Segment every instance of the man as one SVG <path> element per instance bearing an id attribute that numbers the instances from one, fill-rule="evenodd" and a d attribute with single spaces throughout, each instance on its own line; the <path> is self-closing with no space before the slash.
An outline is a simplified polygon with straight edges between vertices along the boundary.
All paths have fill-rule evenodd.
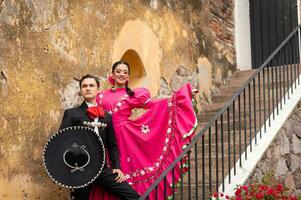
<path id="1" fill-rule="evenodd" d="M 94 183 L 99 184 L 103 188 L 109 191 L 123 199 L 133 200 L 139 198 L 139 194 L 134 190 L 131 187 L 125 180 L 125 176 L 120 169 L 119 158 L 119 154 L 115 138 L 111 117 L 108 113 L 103 111 L 101 107 L 96 107 L 96 97 L 100 83 L 97 77 L 88 74 L 82 77 L 79 83 L 80 87 L 80 92 L 84 99 L 84 102 L 78 107 L 65 110 L 60 129 L 73 126 L 81 126 L 85 125 L 94 127 L 97 134 L 99 134 L 103 141 L 105 148 L 108 152 L 112 165 L 112 170 L 106 164 L 101 173 Z M 72 199 L 79 200 L 88 200 L 89 198 L 90 186 L 78 189 L 75 189 L 71 194 Z M 97 128 L 101 126 L 103 128 Z M 90 119 L 93 117 L 95 119 Z"/>

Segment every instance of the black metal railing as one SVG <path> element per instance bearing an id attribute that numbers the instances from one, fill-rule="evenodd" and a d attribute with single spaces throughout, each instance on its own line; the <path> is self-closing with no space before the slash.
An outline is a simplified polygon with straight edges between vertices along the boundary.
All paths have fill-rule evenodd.
<path id="1" fill-rule="evenodd" d="M 236 175 L 236 171 L 237 167 L 242 167 L 242 159 L 248 159 L 248 153 L 247 148 L 249 145 L 251 153 L 256 146 L 257 142 L 260 139 L 276 115 L 280 114 L 283 106 L 294 93 L 295 88 L 300 84 L 300 46 L 299 42 L 301 25 L 298 25 L 281 44 L 241 87 L 237 91 L 224 106 L 218 111 L 198 134 L 196 134 L 192 141 L 142 196 L 140 199 L 159 199 L 162 183 L 164 186 L 164 199 L 170 198 L 171 199 L 209 199 L 209 195 L 213 192 L 218 191 L 220 186 L 225 190 L 225 181 L 231 183 L 232 177 Z M 181 169 L 186 168 L 188 173 L 184 177 L 182 173 L 179 180 L 175 180 L 174 170 L 177 167 Z M 172 187 L 167 190 L 166 179 L 172 177 Z M 183 166 L 183 158 L 187 159 L 187 165 Z M 265 131 L 260 131 L 262 126 Z M 230 173 L 233 168 L 233 174 Z M 228 179 L 224 180 L 227 175 Z"/>

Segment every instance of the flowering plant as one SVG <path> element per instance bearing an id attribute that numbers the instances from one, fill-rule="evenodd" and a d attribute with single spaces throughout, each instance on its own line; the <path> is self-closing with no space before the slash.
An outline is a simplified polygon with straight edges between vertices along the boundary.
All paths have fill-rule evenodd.
<path id="1" fill-rule="evenodd" d="M 235 200 L 255 200 L 259 199 L 266 200 L 297 200 L 301 198 L 298 198 L 294 195 L 290 194 L 289 190 L 283 187 L 281 183 L 275 186 L 269 186 L 264 184 L 256 183 L 251 183 L 251 184 L 239 186 L 235 189 L 235 196 L 231 197 L 222 193 L 213 193 L 212 196 L 213 197 L 218 200 L 224 199 Z"/>
<path id="2" fill-rule="evenodd" d="M 216 193 L 216 192 L 212 194 L 213 199 L 220 200 L 224 199 L 235 200 L 255 200 L 259 199 L 266 200 L 301 200 L 301 196 L 297 197 L 298 196 L 293 195 L 289 189 L 284 187 L 283 186 L 277 179 L 272 171 L 269 171 L 263 176 L 260 183 L 256 182 L 250 183 L 245 185 L 237 186 L 235 189 L 234 196 L 230 197 L 229 196 L 222 193 Z"/>

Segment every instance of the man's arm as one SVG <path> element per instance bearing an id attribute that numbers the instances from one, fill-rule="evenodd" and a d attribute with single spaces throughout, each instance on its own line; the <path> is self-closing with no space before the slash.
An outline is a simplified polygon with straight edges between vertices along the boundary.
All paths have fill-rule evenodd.
<path id="1" fill-rule="evenodd" d="M 120 183 L 126 180 L 126 178 L 124 174 L 120 169 L 119 151 L 117 146 L 115 134 L 112 122 L 111 115 L 107 115 L 108 120 L 108 124 L 106 132 L 107 137 L 106 138 L 106 142 L 110 159 L 111 159 L 113 174 L 115 174 L 117 175 L 115 179 L 117 183 Z"/>
<path id="2" fill-rule="evenodd" d="M 70 113 L 70 112 L 69 108 L 68 110 L 65 110 L 64 113 L 61 124 L 59 129 L 63 129 L 64 128 L 73 126 L 73 121 L 72 117 Z"/>
<path id="3" fill-rule="evenodd" d="M 112 168 L 115 169 L 120 169 L 120 165 L 119 154 L 118 145 L 117 147 L 116 140 L 114 130 L 112 122 L 111 115 L 109 115 L 107 114 L 108 121 L 106 129 L 106 144 L 108 151 L 109 156 L 112 163 Z"/>

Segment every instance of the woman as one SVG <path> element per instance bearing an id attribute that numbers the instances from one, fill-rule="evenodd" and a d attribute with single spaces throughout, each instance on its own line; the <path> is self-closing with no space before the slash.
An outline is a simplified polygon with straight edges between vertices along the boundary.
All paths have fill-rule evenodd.
<path id="1" fill-rule="evenodd" d="M 150 98 L 150 94 L 148 90 L 144 88 L 138 88 L 133 91 L 128 87 L 130 68 L 126 62 L 118 61 L 112 67 L 112 73 L 109 79 L 114 88 L 106 90 L 99 93 L 97 97 L 97 103 L 102 106 L 105 110 L 111 113 L 118 147 L 119 147 L 121 169 L 126 176 L 127 181 L 131 184 L 134 189 L 142 195 L 182 151 L 183 147 L 190 141 L 196 127 L 196 119 L 192 104 L 192 98 L 193 92 L 191 84 L 184 85 L 181 89 L 174 93 L 173 97 L 155 100 Z M 134 120 L 129 119 L 134 108 L 143 108 L 148 110 L 142 115 Z M 90 200 L 95 200 L 104 195 L 98 187 L 91 196 Z M 160 184 L 158 188 L 158 199 L 163 199 L 163 193 L 164 185 Z M 175 169 L 175 180 L 179 180 L 181 172 L 178 165 Z M 170 185 L 172 181 L 171 175 L 167 176 L 168 194 L 171 194 L 171 190 Z"/>

